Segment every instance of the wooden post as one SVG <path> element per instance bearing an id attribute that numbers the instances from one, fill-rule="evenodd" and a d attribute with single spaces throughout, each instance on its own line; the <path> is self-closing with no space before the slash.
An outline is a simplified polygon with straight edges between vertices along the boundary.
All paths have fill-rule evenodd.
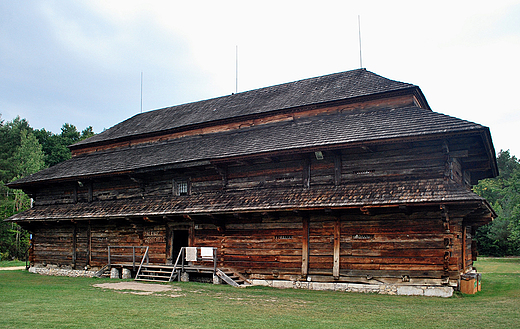
<path id="1" fill-rule="evenodd" d="M 135 271 L 136 266 L 135 265 L 135 246 L 132 246 L 132 256 L 133 270 Z"/>
<path id="2" fill-rule="evenodd" d="M 73 223 L 73 232 L 72 251 L 72 263 L 73 269 L 76 269 L 77 249 L 77 239 L 78 229 L 77 224 Z"/>
<path id="3" fill-rule="evenodd" d="M 76 203 L 78 202 L 78 184 L 76 183 L 74 184 L 73 197 L 73 202 Z"/>
<path id="4" fill-rule="evenodd" d="M 304 188 L 308 188 L 310 187 L 311 175 L 311 162 L 309 158 L 307 157 L 303 159 L 303 163 L 302 184 Z"/>
<path id="5" fill-rule="evenodd" d="M 334 185 L 337 186 L 341 185 L 341 155 L 339 154 L 334 154 Z"/>
<path id="6" fill-rule="evenodd" d="M 340 239 L 341 235 L 340 228 L 340 219 L 341 218 L 337 217 L 334 223 L 334 240 L 333 249 L 334 247 L 333 255 L 334 259 L 333 266 L 333 275 L 334 279 L 339 279 L 340 271 Z"/>
<path id="7" fill-rule="evenodd" d="M 88 186 L 88 201 L 89 203 L 93 201 L 93 182 L 91 181 L 89 181 Z"/>
<path id="8" fill-rule="evenodd" d="M 90 221 L 88 222 L 87 231 L 87 262 L 86 266 L 90 265 L 92 261 L 92 255 L 91 250 L 92 246 L 91 227 Z"/>
<path id="9" fill-rule="evenodd" d="M 467 226 L 462 223 L 461 224 L 463 225 L 462 236 L 462 271 L 464 274 L 466 266 L 467 242 Z"/>
<path id="10" fill-rule="evenodd" d="M 302 278 L 306 279 L 308 274 L 309 264 L 309 217 L 306 213 L 302 217 L 302 265 L 301 274 Z"/>

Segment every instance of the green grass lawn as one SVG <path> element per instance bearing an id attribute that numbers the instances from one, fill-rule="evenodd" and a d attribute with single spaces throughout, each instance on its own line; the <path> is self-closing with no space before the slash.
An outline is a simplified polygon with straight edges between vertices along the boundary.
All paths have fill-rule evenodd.
<path id="1" fill-rule="evenodd" d="M 0 261 L 0 267 L 9 267 L 24 266 L 26 265 L 25 261 L 20 261 L 17 260 L 13 261 Z"/>
<path id="2" fill-rule="evenodd" d="M 520 322 L 520 259 L 500 259 L 482 258 L 475 265 L 483 275 L 482 291 L 474 295 L 455 294 L 453 298 L 416 297 L 301 290 L 283 290 L 260 287 L 239 289 L 224 285 L 188 283 L 171 283 L 172 292 L 147 295 L 135 295 L 127 292 L 96 288 L 93 284 L 107 282 L 118 282 L 122 280 L 57 277 L 44 276 L 21 271 L 0 271 L 0 327 L 7 328 L 224 328 L 517 328 Z"/>

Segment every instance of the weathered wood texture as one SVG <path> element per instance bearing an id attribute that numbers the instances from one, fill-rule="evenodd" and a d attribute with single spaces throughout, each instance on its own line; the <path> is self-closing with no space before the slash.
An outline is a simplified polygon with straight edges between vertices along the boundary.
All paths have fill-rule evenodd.
<path id="1" fill-rule="evenodd" d="M 155 197 L 168 197 L 174 194 L 174 180 L 189 180 L 191 193 L 195 195 L 218 191 L 272 188 L 314 187 L 369 182 L 382 182 L 390 180 L 405 180 L 437 178 L 450 179 L 460 184 L 464 184 L 462 167 L 457 159 L 449 157 L 442 140 L 426 142 L 415 142 L 373 145 L 369 147 L 364 147 L 323 151 L 323 159 L 318 160 L 314 153 L 285 155 L 230 161 L 225 164 L 201 166 L 196 168 L 164 170 L 151 173 L 120 175 L 72 183 L 52 184 L 41 188 L 34 196 L 36 205 L 48 205 L 95 201 Z"/>
<path id="2" fill-rule="evenodd" d="M 74 268 L 78 268 L 80 269 L 90 265 L 90 227 L 90 223 L 79 222 L 74 225 L 73 232 L 73 260 Z"/>
<path id="3" fill-rule="evenodd" d="M 160 263 L 164 264 L 166 261 L 166 225 L 151 223 L 140 221 L 133 223 L 125 223 L 125 221 L 111 222 L 104 225 L 92 224 L 92 266 L 101 266 L 107 263 L 108 251 L 108 246 L 149 246 L 149 260 L 153 263 Z M 130 260 L 131 250 L 115 250 L 114 254 L 122 254 L 126 256 L 122 257 L 117 257 L 113 256 L 111 260 L 113 263 L 122 262 L 127 262 Z"/>
<path id="4" fill-rule="evenodd" d="M 398 278 L 404 276 L 437 279 L 447 276 L 454 278 L 464 270 L 462 260 L 464 256 L 466 269 L 472 265 L 470 237 L 468 233 L 464 246 L 462 220 L 452 218 L 449 234 L 443 222 L 441 209 L 428 211 L 419 211 L 408 214 L 396 210 L 374 214 L 366 214 L 353 210 L 330 214 L 324 211 L 304 214 L 289 212 L 262 214 L 257 213 L 240 216 L 198 217 L 190 223 L 168 224 L 165 219 L 137 220 L 130 221 L 122 220 L 51 224 L 34 232 L 32 258 L 35 262 L 80 267 L 88 266 L 104 266 L 107 262 L 108 246 L 149 246 L 150 262 L 164 264 L 172 256 L 168 254 L 168 226 L 181 225 L 192 227 L 189 245 L 214 247 L 218 248 L 219 266 L 235 268 L 253 278 L 297 278 L 302 276 L 328 276 L 332 278 L 366 276 Z M 113 249 L 112 263 L 131 262 L 131 250 Z M 118 258 L 115 254 L 127 254 Z"/>
<path id="5" fill-rule="evenodd" d="M 204 225 L 199 225 L 200 229 L 194 231 L 194 245 L 199 246 L 210 246 L 218 248 L 219 260 L 219 265 L 234 267 L 246 273 L 262 273 L 276 277 L 282 272 L 295 274 L 301 272 L 302 260 L 302 217 L 292 214 L 283 214 L 274 217 L 266 215 L 255 214 L 246 219 L 231 217 L 226 218 L 220 229 L 204 229 Z"/>
<path id="6" fill-rule="evenodd" d="M 129 141 L 103 143 L 105 145 L 73 147 L 72 152 L 73 156 L 106 150 L 137 145 L 145 143 L 155 142 L 174 139 L 189 136 L 227 131 L 265 124 L 271 124 L 277 122 L 289 121 L 294 119 L 354 110 L 367 109 L 374 109 L 417 105 L 417 99 L 412 95 L 402 95 L 389 98 L 370 100 L 365 100 L 362 102 L 351 102 L 347 104 L 339 106 L 314 108 L 314 106 L 309 109 L 292 110 L 274 114 L 268 113 L 264 115 L 223 124 L 213 124 L 209 126 L 198 126 L 194 129 L 191 127 L 187 129 L 178 129 L 178 132 L 165 132 L 161 134 L 153 133 L 151 136 L 134 138 Z"/>
<path id="7" fill-rule="evenodd" d="M 444 215 L 439 208 L 412 212 L 381 211 L 376 214 L 357 210 L 352 211 L 299 213 L 285 212 L 242 214 L 214 216 L 197 216 L 191 219 L 189 243 L 194 246 L 209 246 L 218 248 L 220 266 L 233 267 L 256 278 L 299 278 L 308 276 L 336 278 L 372 276 L 399 278 L 403 276 L 440 279 L 447 276 L 454 278 L 472 266 L 471 228 L 465 235 L 463 222 L 464 214 Z M 37 204 L 77 203 L 120 199 L 170 197 L 175 193 L 174 181 L 187 180 L 194 195 L 227 190 L 246 192 L 253 189 L 304 188 L 370 182 L 442 178 L 462 185 L 466 184 L 461 163 L 455 156 L 464 157 L 462 141 L 432 140 L 385 144 L 334 150 L 323 150 L 321 160 L 313 152 L 307 153 L 241 159 L 189 169 L 176 169 L 157 171 L 152 174 L 138 173 L 44 187 L 35 196 Z M 103 266 L 107 263 L 108 246 L 150 246 L 150 262 L 155 263 L 171 262 L 178 256 L 173 254 L 167 223 L 178 219 L 159 218 L 147 219 L 137 217 L 126 220 L 94 221 L 90 224 L 51 224 L 35 232 L 33 261 L 74 266 L 80 268 L 87 266 Z"/>
<path id="8" fill-rule="evenodd" d="M 33 237 L 32 241 L 31 258 L 37 263 L 58 265 L 73 266 L 73 241 L 74 225 L 71 223 L 61 222 L 63 223 L 51 223 L 33 230 Z"/>

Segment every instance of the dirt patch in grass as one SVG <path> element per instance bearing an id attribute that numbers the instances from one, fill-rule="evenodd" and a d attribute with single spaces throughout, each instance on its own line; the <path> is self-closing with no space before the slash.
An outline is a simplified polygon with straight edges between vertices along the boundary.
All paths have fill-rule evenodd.
<path id="1" fill-rule="evenodd" d="M 15 266 L 13 267 L 0 267 L 0 271 L 3 270 L 23 270 L 27 267 L 23 266 Z"/>
<path id="2" fill-rule="evenodd" d="M 182 290 L 179 288 L 161 284 L 151 284 L 136 282 L 129 281 L 127 282 L 107 283 L 97 284 L 93 284 L 94 287 L 106 289 L 117 290 L 123 293 L 127 293 L 141 295 L 150 295 L 154 294 L 163 296 L 168 295 L 171 297 L 181 297 L 186 295 L 178 293 Z"/>

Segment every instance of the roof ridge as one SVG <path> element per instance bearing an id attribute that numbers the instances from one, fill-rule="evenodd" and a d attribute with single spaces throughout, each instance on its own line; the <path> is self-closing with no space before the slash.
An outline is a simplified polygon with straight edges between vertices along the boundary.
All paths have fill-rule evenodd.
<path id="1" fill-rule="evenodd" d="M 181 104 L 154 110 L 135 115 L 95 136 L 72 145 L 72 148 L 78 148 L 92 144 L 101 143 L 133 136 L 138 136 L 185 127 L 252 115 L 256 115 L 314 104 L 324 103 L 417 87 L 411 84 L 385 78 L 363 68 L 293 81 L 223 96 Z"/>

